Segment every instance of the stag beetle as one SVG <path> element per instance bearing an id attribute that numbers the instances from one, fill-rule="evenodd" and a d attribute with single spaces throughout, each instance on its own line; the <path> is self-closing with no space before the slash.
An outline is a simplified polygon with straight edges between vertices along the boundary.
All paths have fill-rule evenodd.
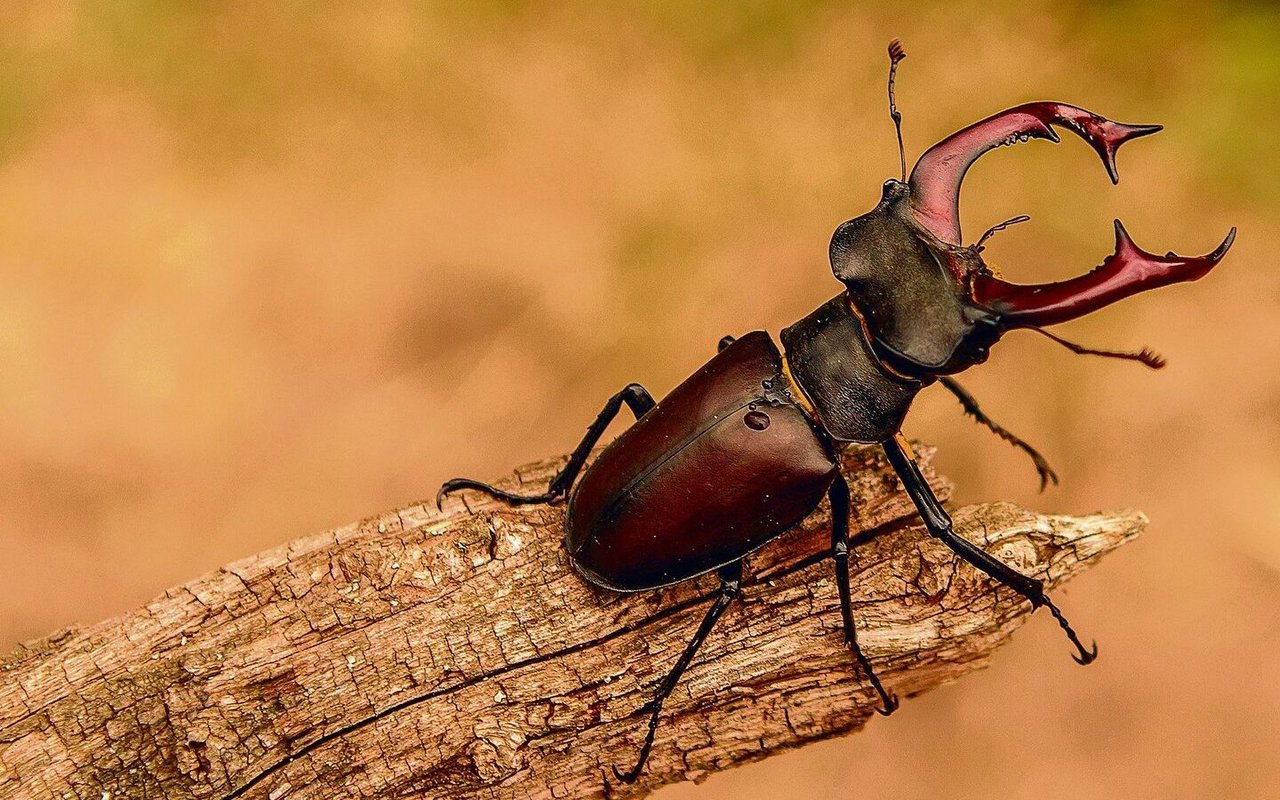
<path id="1" fill-rule="evenodd" d="M 889 714 L 899 706 L 859 648 L 851 607 L 848 566 L 849 488 L 838 468 L 840 450 L 853 443 L 880 444 L 929 531 L 973 566 L 1050 612 L 1075 647 L 1074 660 L 1087 665 L 1097 656 L 1096 643 L 1087 649 L 1043 587 L 955 533 L 950 518 L 924 478 L 899 426 L 918 391 L 937 381 L 957 395 L 968 413 L 1032 457 L 1043 486 L 1057 477 L 1037 451 L 990 420 L 951 375 L 987 360 L 991 346 L 1015 328 L 1041 332 L 1076 352 L 1132 359 L 1160 368 L 1164 362 L 1152 352 L 1128 353 L 1082 347 L 1042 330 L 1046 326 L 1074 319 L 1139 292 L 1203 276 L 1223 258 L 1235 238 L 1234 227 L 1216 250 L 1202 257 L 1156 256 L 1137 247 L 1117 219 L 1114 252 L 1085 275 L 1055 283 L 1019 286 L 996 277 L 981 256 L 990 235 L 1027 217 L 1016 217 L 989 230 L 971 246 L 962 244 L 958 204 L 961 181 L 975 160 L 993 148 L 1038 138 L 1059 142 L 1055 126 L 1078 135 L 1099 155 L 1113 183 L 1118 181 L 1115 157 L 1121 143 L 1162 130 L 1158 125 L 1124 125 L 1063 102 L 1034 102 L 1008 109 L 962 129 L 924 152 L 907 178 L 899 112 L 894 97 L 895 72 L 905 54 L 896 39 L 889 48 L 888 106 L 897 136 L 902 178 L 886 180 L 878 206 L 836 228 L 830 246 L 831 267 L 845 290 L 781 333 L 781 350 L 763 330 L 721 340 L 719 353 L 660 402 L 634 382 L 609 399 L 567 462 L 542 494 L 516 495 L 471 479 L 451 479 L 440 488 L 437 505 L 451 492 L 472 488 L 514 504 L 557 502 L 568 497 L 564 542 L 572 565 L 588 583 L 621 593 L 655 589 L 717 571 L 721 589 L 691 640 L 648 705 L 648 729 L 635 766 L 616 778 L 630 783 L 638 777 L 649 755 L 662 706 L 710 630 L 740 591 L 744 557 L 784 533 L 828 498 L 832 513 L 832 551 L 846 643 Z M 624 403 L 637 419 L 584 469 L 588 456 Z"/>

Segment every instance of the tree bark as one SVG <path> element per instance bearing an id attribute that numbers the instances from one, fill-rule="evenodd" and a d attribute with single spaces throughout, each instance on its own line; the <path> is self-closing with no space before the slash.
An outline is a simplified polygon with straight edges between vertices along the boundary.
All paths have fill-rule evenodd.
<path id="1" fill-rule="evenodd" d="M 0 796 L 44 798 L 353 798 L 357 797 L 542 798 L 633 796 L 864 726 L 877 699 L 843 643 L 825 505 L 801 526 L 749 558 L 743 597 L 731 606 L 667 704 L 649 765 L 636 785 L 618 785 L 608 768 L 633 764 L 646 724 L 641 709 L 694 632 L 716 587 L 714 576 L 660 591 L 620 595 L 592 588 L 573 573 L 560 545 L 563 506 L 512 507 L 469 494 L 446 502 L 445 514 L 426 502 L 284 545 L 168 591 L 144 608 L 95 626 L 71 629 L 21 647 L 0 665 Z M 889 689 L 905 699 L 979 668 L 1031 611 L 1030 604 L 981 575 L 920 529 L 911 504 L 876 448 L 847 452 L 843 468 L 852 486 L 857 542 L 852 558 L 855 611 L 861 645 Z M 1073 517 L 1040 516 L 1004 503 L 964 508 L 955 513 L 958 531 L 1016 568 L 1056 585 L 1140 532 L 1146 520 L 1139 512 Z M 505 486 L 541 489 L 560 461 L 523 467 Z M 941 497 L 949 488 L 928 471 Z"/>

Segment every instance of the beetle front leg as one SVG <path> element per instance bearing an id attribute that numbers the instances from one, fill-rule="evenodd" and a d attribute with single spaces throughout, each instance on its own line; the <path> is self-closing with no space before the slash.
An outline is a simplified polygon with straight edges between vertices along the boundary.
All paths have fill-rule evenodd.
<path id="1" fill-rule="evenodd" d="M 456 478 L 445 482 L 437 493 L 436 504 L 440 508 L 445 497 L 453 492 L 464 489 L 474 489 L 514 504 L 549 503 L 566 496 L 595 446 L 624 403 L 630 408 L 637 420 L 656 405 L 650 393 L 640 384 L 632 383 L 609 399 L 563 468 L 552 479 L 546 492 L 535 495 L 517 495 L 469 478 Z"/>
<path id="2" fill-rule="evenodd" d="M 660 685 L 654 699 L 641 708 L 642 712 L 648 710 L 650 715 L 646 736 L 637 761 L 633 768 L 625 773 L 620 772 L 615 765 L 612 769 L 615 778 L 625 783 L 633 783 L 639 776 L 650 754 L 663 705 L 715 624 L 733 600 L 740 595 L 743 569 L 743 562 L 739 560 L 723 567 L 718 571 L 720 582 L 719 595 L 673 668 Z"/>
<path id="3" fill-rule="evenodd" d="M 882 707 L 875 710 L 883 716 L 888 716 L 899 707 L 897 696 L 886 691 L 858 644 L 852 609 L 849 574 L 849 532 L 850 498 L 849 487 L 844 477 L 837 472 L 835 480 L 828 490 L 831 513 L 832 549 L 841 609 L 845 643 L 852 651 L 870 682 L 881 698 Z"/>
<path id="4" fill-rule="evenodd" d="M 1042 454 L 1026 442 L 998 424 L 983 412 L 975 398 L 956 381 L 952 378 L 945 376 L 940 378 L 939 382 L 956 396 L 963 408 L 964 412 L 986 427 L 1002 439 L 1025 452 L 1032 460 L 1040 478 L 1040 492 L 1044 491 L 1050 481 L 1056 486 L 1059 482 L 1059 478 Z"/>
<path id="5" fill-rule="evenodd" d="M 1072 657 L 1084 666 L 1097 658 L 1097 643 L 1086 649 L 1065 617 L 1044 592 L 1042 582 L 1021 574 L 954 532 L 951 519 L 933 493 L 910 452 L 909 446 L 900 434 L 895 438 L 884 441 L 882 445 L 890 462 L 917 508 L 928 532 L 945 543 L 963 559 L 992 578 L 1015 590 L 1030 601 L 1034 608 L 1046 606 L 1079 652 Z"/>

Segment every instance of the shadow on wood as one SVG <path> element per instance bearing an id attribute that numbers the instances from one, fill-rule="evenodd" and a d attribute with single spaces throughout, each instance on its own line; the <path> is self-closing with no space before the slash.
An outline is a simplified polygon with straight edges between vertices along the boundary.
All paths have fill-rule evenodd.
<path id="1" fill-rule="evenodd" d="M 513 508 L 466 493 L 440 513 L 422 503 L 282 546 L 174 589 L 133 614 L 24 645 L 0 665 L 0 795 L 7 797 L 169 798 L 590 797 L 636 795 L 820 739 L 860 729 L 878 701 L 843 645 L 825 505 L 799 528 L 749 558 L 743 599 L 731 606 L 667 704 L 651 760 L 637 785 L 605 785 L 610 765 L 630 766 L 645 730 L 641 708 L 693 633 L 715 588 L 714 576 L 662 591 L 623 596 L 594 589 L 572 573 L 560 544 L 563 506 Z M 982 576 L 917 527 L 913 508 L 877 448 L 851 450 L 844 459 L 854 507 L 853 583 L 860 642 L 888 687 L 905 699 L 978 668 L 1029 614 L 1031 605 Z M 954 514 L 958 532 L 1021 571 L 1056 585 L 1140 532 L 1146 520 L 1139 512 L 1074 517 L 1039 516 L 1004 503 L 963 508 Z M 559 461 L 523 467 L 505 486 L 545 484 Z M 949 488 L 929 472 L 941 497 Z"/>

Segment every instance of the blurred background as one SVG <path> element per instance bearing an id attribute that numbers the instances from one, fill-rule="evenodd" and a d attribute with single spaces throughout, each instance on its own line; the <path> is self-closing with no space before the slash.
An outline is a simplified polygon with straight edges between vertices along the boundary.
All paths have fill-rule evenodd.
<path id="1" fill-rule="evenodd" d="M 1001 497 L 1054 513 L 1138 506 L 1151 516 L 1150 533 L 1060 593 L 1077 627 L 1101 643 L 1102 659 L 1087 671 L 1075 667 L 1055 626 L 1037 616 L 987 671 L 913 701 L 863 732 L 660 793 L 659 798 L 1277 797 L 1280 788 L 1280 273 L 1268 251 L 1280 235 L 1280 10 L 1272 4 L 976 3 L 857 4 L 756 0 L 712 4 L 472 2 L 446 5 L 12 1 L 0 9 L 0 647 L 122 612 L 190 577 L 301 535 L 424 498 L 451 475 L 497 476 L 528 460 L 569 450 L 606 397 L 633 379 L 662 395 L 706 360 L 723 334 L 784 327 L 839 291 L 825 258 L 831 230 L 871 207 L 898 164 L 884 91 L 887 41 L 900 35 L 908 53 L 897 82 L 909 162 L 932 142 L 981 116 L 1030 99 L 1062 99 L 1128 122 L 1163 122 L 1166 132 L 1124 148 L 1117 189 L 1080 140 L 1003 149 L 980 162 L 965 185 L 966 237 L 1017 213 L 1034 219 L 995 238 L 985 256 L 1015 281 L 1046 281 L 1085 272 L 1111 250 L 1111 218 L 1122 216 L 1137 242 L 1153 252 L 1207 253 L 1234 224 L 1241 235 L 1226 263 L 1206 280 L 1141 296 L 1058 330 L 1095 347 L 1154 347 L 1171 361 L 1165 370 L 1072 355 L 1036 335 L 1012 335 L 964 382 L 994 417 L 1045 450 L 1064 480 L 1041 497 L 1027 459 L 968 420 L 941 388 L 924 393 L 906 432 L 941 446 L 938 461 L 965 503 Z"/>

